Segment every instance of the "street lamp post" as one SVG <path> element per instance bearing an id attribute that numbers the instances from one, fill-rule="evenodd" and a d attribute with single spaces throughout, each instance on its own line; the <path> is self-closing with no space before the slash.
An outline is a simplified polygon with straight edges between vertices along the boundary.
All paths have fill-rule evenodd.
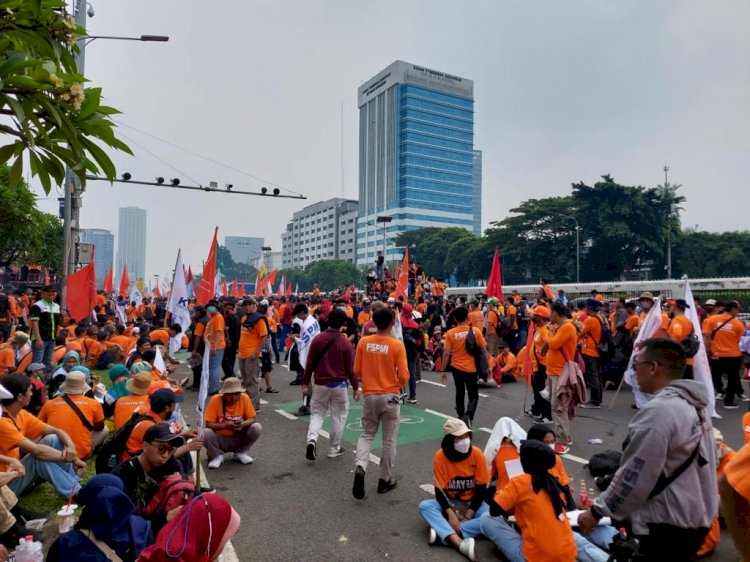
<path id="1" fill-rule="evenodd" d="M 387 262 L 386 253 L 386 228 L 388 223 L 392 222 L 393 218 L 394 217 L 383 215 L 376 217 L 376 223 L 383 223 L 383 253 L 384 263 Z"/>
<path id="2" fill-rule="evenodd" d="M 575 217 L 566 215 L 562 215 L 563 218 L 567 218 L 573 220 L 575 224 L 576 236 L 576 283 L 579 284 L 580 282 L 580 225 Z"/>
<path id="3" fill-rule="evenodd" d="M 77 251 L 80 226 L 81 189 L 79 177 L 67 166 L 64 185 L 63 234 L 63 257 L 62 272 L 63 282 L 67 283 L 67 276 L 75 271 L 78 259 Z M 87 44 L 98 38 L 105 39 L 132 40 L 147 42 L 165 42 L 169 40 L 168 36 L 144 35 L 137 37 L 101 36 L 91 36 L 83 35 L 78 40 L 79 50 L 75 57 L 78 72 L 83 75 L 85 71 L 85 48 Z M 74 7 L 74 17 L 76 24 L 85 30 L 88 15 L 93 17 L 93 9 L 87 9 L 88 2 L 84 0 L 76 0 Z M 65 290 L 62 294 L 63 304 L 65 304 Z"/>

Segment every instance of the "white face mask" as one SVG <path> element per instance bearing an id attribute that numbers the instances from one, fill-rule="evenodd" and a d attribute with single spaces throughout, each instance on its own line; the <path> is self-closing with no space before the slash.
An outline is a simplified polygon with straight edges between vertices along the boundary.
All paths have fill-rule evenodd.
<path id="1" fill-rule="evenodd" d="M 454 447 L 456 451 L 463 454 L 467 453 L 470 449 L 471 445 L 471 439 L 467 437 L 456 442 L 454 442 Z"/>
<path id="2" fill-rule="evenodd" d="M 548 446 L 554 451 L 555 449 L 555 445 L 557 445 L 553 442 L 554 443 L 549 443 Z"/>

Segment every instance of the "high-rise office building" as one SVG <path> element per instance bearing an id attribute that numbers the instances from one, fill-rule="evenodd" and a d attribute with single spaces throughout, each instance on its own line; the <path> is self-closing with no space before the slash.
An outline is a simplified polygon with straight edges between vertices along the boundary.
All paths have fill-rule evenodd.
<path id="1" fill-rule="evenodd" d="M 224 245 L 230 253 L 234 262 L 255 266 L 260 258 L 265 243 L 263 238 L 253 237 L 231 236 L 225 236 Z"/>
<path id="2" fill-rule="evenodd" d="M 403 249 L 395 247 L 393 239 L 400 232 L 426 227 L 460 227 L 474 232 L 475 213 L 473 187 L 474 173 L 473 152 L 474 118 L 473 81 L 397 60 L 358 89 L 358 106 L 360 111 L 359 202 L 357 233 L 357 264 L 369 265 L 374 262 L 377 249 L 382 251 L 385 228 L 386 260 L 391 261 L 401 257 Z M 379 222 L 377 217 L 389 217 L 390 223 Z"/>
<path id="3" fill-rule="evenodd" d="M 114 265 L 114 236 L 111 231 L 102 229 L 80 229 L 81 242 L 94 244 L 94 259 L 97 287 L 101 288 L 105 276 L 110 267 Z"/>
<path id="4" fill-rule="evenodd" d="M 355 262 L 357 238 L 356 234 L 357 224 L 357 201 L 340 198 L 335 198 L 310 205 L 295 213 L 291 222 L 287 224 L 286 231 L 282 233 L 282 264 L 284 268 L 301 268 L 314 261 L 322 259 L 337 259 Z"/>
<path id="5" fill-rule="evenodd" d="M 482 235 L 481 209 L 482 205 L 482 150 L 473 150 L 473 167 L 472 190 L 472 203 L 474 216 L 473 223 L 473 232 L 477 237 Z"/>
<path id="6" fill-rule="evenodd" d="M 119 208 L 117 251 L 117 266 L 114 276 L 119 279 L 124 264 L 127 264 L 128 271 L 131 284 L 138 279 L 145 279 L 146 244 L 147 232 L 147 210 L 134 207 Z"/>

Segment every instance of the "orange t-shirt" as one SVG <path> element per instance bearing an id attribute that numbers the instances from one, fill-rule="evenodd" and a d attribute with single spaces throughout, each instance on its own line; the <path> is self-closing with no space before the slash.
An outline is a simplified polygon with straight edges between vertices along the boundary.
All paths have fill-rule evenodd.
<path id="1" fill-rule="evenodd" d="M 505 357 L 501 352 L 497 357 L 497 361 L 500 367 L 503 374 L 512 374 L 516 377 L 516 368 L 518 364 L 518 360 L 514 354 L 509 351 Z"/>
<path id="2" fill-rule="evenodd" d="M 693 326 L 691 321 L 684 315 L 679 316 L 675 316 L 669 323 L 666 336 L 680 343 L 687 338 L 693 333 Z M 686 358 L 686 364 L 690 365 L 694 365 L 694 358 Z"/>
<path id="3" fill-rule="evenodd" d="M 641 321 L 640 317 L 636 314 L 631 314 L 633 315 L 628 316 L 624 325 L 625 330 L 627 330 L 631 335 L 640 327 Z"/>
<path id="4" fill-rule="evenodd" d="M 547 363 L 547 374 L 555 376 L 559 375 L 562 371 L 566 361 L 570 361 L 574 360 L 578 338 L 576 329 L 572 322 L 567 321 L 558 327 L 554 334 L 550 334 L 548 341 L 549 350 L 546 357 Z"/>
<path id="5" fill-rule="evenodd" d="M 746 500 L 750 501 L 750 445 L 744 445 L 726 466 L 725 473 L 727 480 L 733 489 Z"/>
<path id="6" fill-rule="evenodd" d="M 92 453 L 92 445 L 91 432 L 84 425 L 68 404 L 60 396 L 46 402 L 39 413 L 39 420 L 52 426 L 61 429 L 67 433 L 75 445 L 78 457 L 82 459 L 86 458 Z M 94 399 L 81 395 L 69 395 L 70 399 L 78 408 L 91 425 L 99 424 L 104 422 L 104 417 L 102 405 Z"/>
<path id="7" fill-rule="evenodd" d="M 148 395 L 131 395 L 121 397 L 115 402 L 114 419 L 114 429 L 117 430 L 121 427 L 131 418 L 133 413 L 139 408 L 145 404 L 148 404 Z"/>
<path id="8" fill-rule="evenodd" d="M 463 326 L 457 326 L 447 331 L 445 338 L 445 349 L 451 351 L 451 366 L 464 372 L 475 373 L 477 369 L 474 356 L 466 351 L 465 342 L 470 327 L 465 325 Z M 479 346 L 482 350 L 486 348 L 486 342 L 481 332 L 481 329 L 472 328 L 474 331 L 474 335 Z"/>
<path id="9" fill-rule="evenodd" d="M 226 345 L 225 334 L 225 322 L 223 316 L 218 313 L 212 316 L 206 326 L 206 330 L 205 339 L 209 342 L 210 348 L 218 350 L 225 349 Z"/>
<path id="10" fill-rule="evenodd" d="M 123 454 L 121 461 L 123 461 L 135 455 L 140 453 L 143 447 L 143 439 L 148 428 L 155 424 L 163 421 L 158 414 L 150 410 L 146 414 L 151 418 L 143 421 L 142 421 L 136 425 L 129 437 L 126 444 L 126 450 Z"/>
<path id="11" fill-rule="evenodd" d="M 480 330 L 481 331 L 483 329 L 484 317 L 483 313 L 479 310 L 475 310 L 468 313 L 467 323 L 472 326 Z"/>
<path id="12" fill-rule="evenodd" d="M 400 394 L 400 389 L 405 386 L 409 379 L 409 372 L 405 348 L 403 342 L 389 336 L 375 335 L 364 336 L 357 345 L 355 355 L 354 372 L 360 380 L 360 384 L 364 394 Z"/>
<path id="13" fill-rule="evenodd" d="M 123 351 L 127 351 L 131 344 L 131 338 L 127 336 L 123 335 L 118 335 L 110 338 L 109 342 L 120 346 Z"/>
<path id="14" fill-rule="evenodd" d="M 15 354 L 16 356 L 15 349 L 9 345 L 5 344 L 4 346 L 0 348 L 0 372 L 6 369 L 11 373 L 16 369 Z"/>
<path id="15" fill-rule="evenodd" d="M 251 330 L 245 327 L 244 324 L 247 315 L 243 315 L 241 320 L 242 328 L 241 326 L 240 338 L 238 348 L 238 357 L 241 359 L 247 358 L 251 355 L 258 354 L 261 350 L 263 338 L 267 336 L 268 332 L 266 322 L 259 318 Z"/>
<path id="16" fill-rule="evenodd" d="M 709 317 L 705 321 L 702 328 L 703 334 L 710 336 L 716 331 L 711 342 L 711 352 L 721 357 L 738 357 L 742 356 L 739 346 L 740 340 L 745 331 L 745 327 L 743 323 L 735 318 L 732 318 L 730 314 L 725 313 Z"/>
<path id="17" fill-rule="evenodd" d="M 16 459 L 20 459 L 20 451 L 19 444 L 26 439 L 34 441 L 40 436 L 46 427 L 46 424 L 42 422 L 32 414 L 25 410 L 21 410 L 14 419 L 10 415 L 4 408 L 0 422 L 0 455 Z M 0 463 L 0 471 L 4 472 L 8 470 L 8 465 L 4 463 Z"/>
<path id="18" fill-rule="evenodd" d="M 588 316 L 583 323 L 583 329 L 581 334 L 583 342 L 581 353 L 590 357 L 596 358 L 601 357 L 597 349 L 597 344 L 601 342 L 602 330 L 602 324 L 598 317 L 599 316 Z"/>
<path id="19" fill-rule="evenodd" d="M 497 491 L 502 490 L 510 481 L 505 463 L 513 460 L 520 459 L 520 455 L 515 446 L 512 442 L 503 442 L 500 447 L 492 463 L 493 467 L 493 475 L 497 477 L 496 488 Z"/>
<path id="20" fill-rule="evenodd" d="M 372 312 L 370 311 L 361 311 L 358 315 L 357 320 L 358 326 L 362 327 L 367 322 L 372 318 Z"/>
<path id="21" fill-rule="evenodd" d="M 21 374 L 25 374 L 28 367 L 31 363 L 33 358 L 33 351 L 26 351 L 21 357 L 18 365 L 14 373 Z"/>
<path id="22" fill-rule="evenodd" d="M 704 556 L 714 550 L 719 545 L 720 539 L 720 523 L 718 513 L 714 518 L 712 525 L 707 536 L 706 537 L 702 546 L 698 553 L 698 556 Z M 721 445 L 724 449 L 724 453 L 717 468 L 717 480 L 719 480 L 723 477 L 727 464 L 737 455 L 734 451 L 726 445 Z"/>
<path id="23" fill-rule="evenodd" d="M 487 327 L 486 331 L 487 335 L 496 334 L 497 327 L 499 322 L 499 315 L 497 311 L 491 309 L 487 311 Z"/>
<path id="24" fill-rule="evenodd" d="M 566 487 L 569 485 L 570 481 L 569 477 L 564 467 L 563 462 L 561 456 L 556 455 L 556 462 L 554 467 L 548 471 L 551 475 L 555 476 L 559 480 L 560 484 Z"/>
<path id="25" fill-rule="evenodd" d="M 164 329 L 154 329 L 149 334 L 149 338 L 151 341 L 155 341 L 159 342 L 162 346 L 167 346 L 170 338 L 168 330 Z"/>
<path id="26" fill-rule="evenodd" d="M 513 304 L 509 303 L 505 311 L 505 316 L 510 319 L 510 330 L 518 330 L 517 317 L 517 309 Z"/>
<path id="27" fill-rule="evenodd" d="M 234 404 L 224 406 L 222 396 L 218 395 L 213 396 L 206 407 L 205 421 L 213 423 L 223 423 L 227 421 L 242 421 L 257 417 L 256 411 L 249 397 L 246 393 L 241 393 L 239 401 Z M 216 431 L 220 435 L 232 437 L 236 433 L 232 430 L 225 429 Z"/>
<path id="28" fill-rule="evenodd" d="M 473 499 L 476 486 L 489 484 L 490 476 L 483 452 L 477 446 L 472 446 L 470 454 L 464 460 L 457 462 L 450 462 L 441 448 L 436 454 L 433 461 L 434 477 L 434 486 L 443 490 L 448 498 L 466 503 Z"/>
<path id="29" fill-rule="evenodd" d="M 750 443 L 750 410 L 743 415 L 742 420 L 742 426 L 744 438 L 744 444 Z"/>
<path id="30" fill-rule="evenodd" d="M 534 494 L 530 474 L 523 474 L 514 478 L 501 490 L 495 496 L 495 501 L 503 510 L 514 514 L 522 536 L 522 551 L 525 559 L 531 562 L 574 562 L 578 554 L 568 518 L 563 513 L 562 518 L 556 517 L 550 497 L 544 490 Z"/>
<path id="31" fill-rule="evenodd" d="M 549 339 L 550 333 L 548 326 L 545 325 L 535 329 L 533 341 L 533 348 L 531 355 L 532 366 L 535 371 L 539 371 L 539 364 L 546 366 L 547 361 L 545 356 L 542 355 L 541 348 Z"/>

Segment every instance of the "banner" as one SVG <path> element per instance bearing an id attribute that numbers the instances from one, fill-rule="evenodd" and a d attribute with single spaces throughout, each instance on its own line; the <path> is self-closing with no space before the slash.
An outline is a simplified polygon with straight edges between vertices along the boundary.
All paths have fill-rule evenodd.
<path id="1" fill-rule="evenodd" d="M 408 298 L 408 289 L 409 259 L 408 246 L 404 253 L 402 264 L 395 293 L 395 297 L 397 300 L 399 296 L 403 296 L 405 302 Z"/>
<path id="2" fill-rule="evenodd" d="M 131 303 L 135 302 L 135 306 L 137 307 L 141 305 L 143 300 L 143 295 L 140 289 L 136 286 L 134 286 L 130 294 L 129 301 Z"/>

